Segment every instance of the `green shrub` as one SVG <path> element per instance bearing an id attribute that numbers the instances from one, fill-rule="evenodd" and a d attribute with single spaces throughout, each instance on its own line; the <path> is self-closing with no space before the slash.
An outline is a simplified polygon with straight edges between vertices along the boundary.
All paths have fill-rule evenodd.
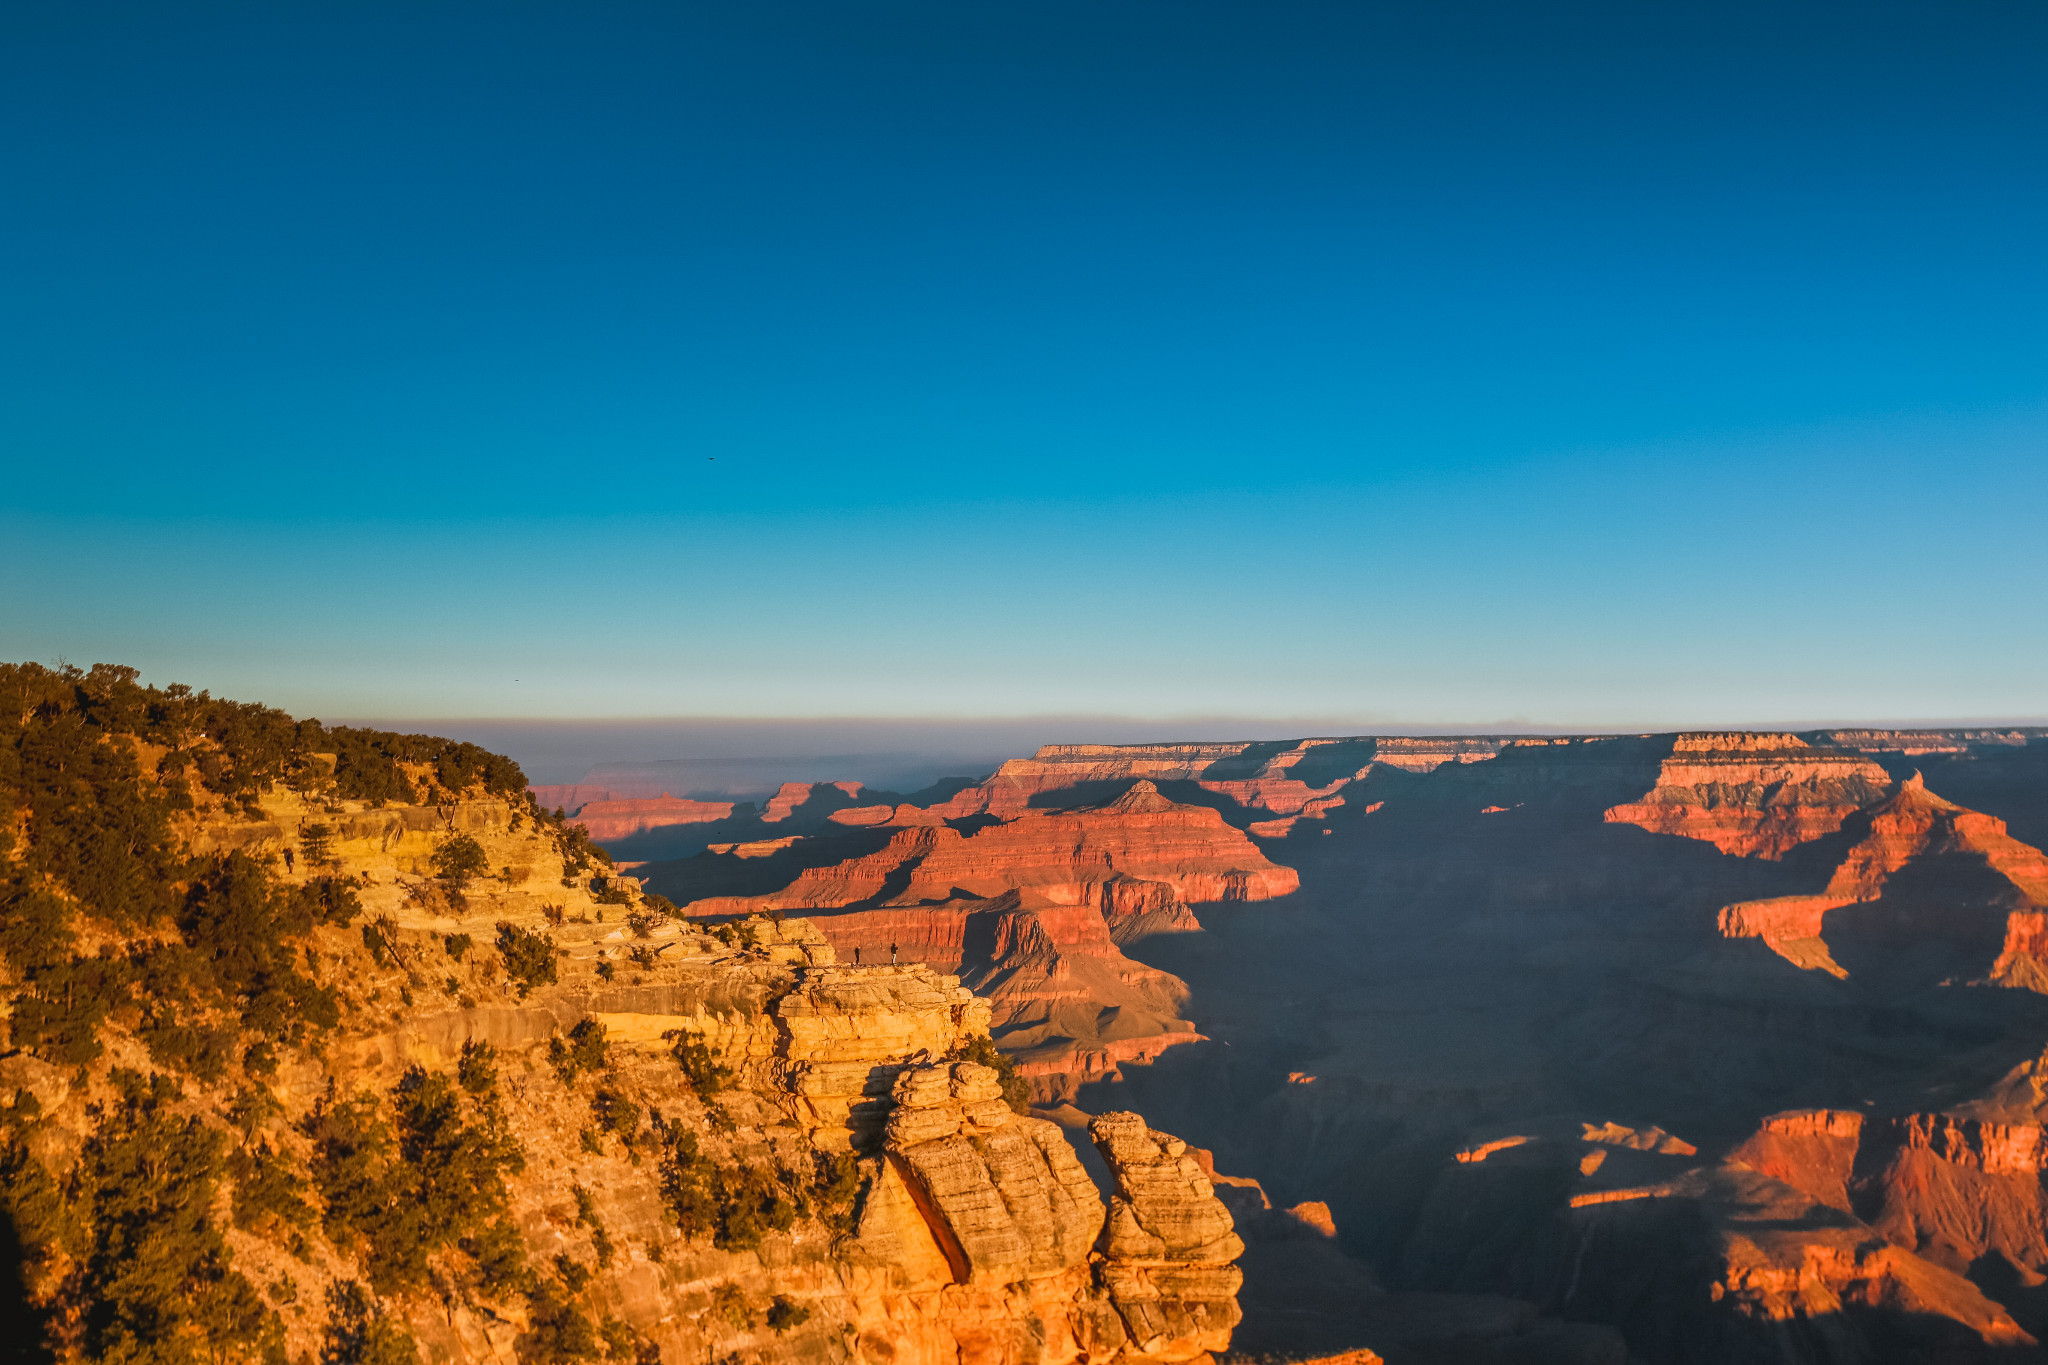
<path id="1" fill-rule="evenodd" d="M 297 1193 L 303 1186 L 303 1175 L 287 1157 L 274 1151 L 267 1142 L 260 1142 L 253 1148 L 244 1147 L 229 1160 L 227 1170 L 233 1178 L 232 1221 L 237 1228 L 260 1233 L 276 1234 L 288 1229 L 304 1229 L 312 1226 L 316 1211 Z"/>
<path id="2" fill-rule="evenodd" d="M 591 1105 L 593 1116 L 599 1128 L 617 1136 L 630 1148 L 634 1145 L 640 1118 L 640 1106 L 626 1098 L 614 1088 L 608 1085 L 598 1087 L 593 1096 Z"/>
<path id="3" fill-rule="evenodd" d="M 785 1295 L 774 1295 L 766 1314 L 766 1325 L 779 1334 L 809 1321 L 811 1310 L 796 1303 Z"/>
<path id="4" fill-rule="evenodd" d="M 695 1035 L 678 1031 L 672 1043 L 671 1054 L 699 1100 L 707 1102 L 725 1089 L 732 1078 L 732 1072 L 719 1064 L 707 1046 Z"/>
<path id="5" fill-rule="evenodd" d="M 458 1081 L 464 1090 L 482 1099 L 495 1099 L 499 1077 L 496 1048 L 488 1043 L 471 1039 L 464 1042 L 458 1064 Z"/>
<path id="6" fill-rule="evenodd" d="M 453 960 L 460 961 L 473 945 L 473 937 L 466 933 L 451 933 L 444 936 L 444 948 L 448 956 Z"/>
<path id="7" fill-rule="evenodd" d="M 606 1026 L 594 1017 L 587 1017 L 573 1026 L 565 1040 L 560 1034 L 550 1038 L 549 1059 L 564 1085 L 572 1084 L 580 1073 L 603 1071 L 610 1065 Z"/>
<path id="8" fill-rule="evenodd" d="M 535 931 L 527 930 L 505 921 L 496 924 L 496 947 L 504 962 L 508 977 L 517 983 L 519 996 L 524 999 L 534 986 L 555 983 L 558 979 L 557 945 L 551 936 Z"/>
<path id="9" fill-rule="evenodd" d="M 330 1029 L 340 1021 L 336 996 L 297 970 L 294 941 L 312 930 L 319 900 L 280 890 L 261 865 L 237 851 L 218 859 L 190 887 L 178 923 L 186 944 L 210 986 L 238 1007 L 244 1029 L 266 1037 L 298 1039 L 306 1027 Z"/>
<path id="10" fill-rule="evenodd" d="M 713 1293 L 711 1311 L 714 1316 L 722 1319 L 739 1331 L 749 1331 L 754 1327 L 756 1320 L 755 1314 L 744 1293 L 737 1285 L 726 1283 L 718 1286 Z"/>
<path id="11" fill-rule="evenodd" d="M 834 1232 L 844 1234 L 852 1231 L 856 1223 L 857 1203 L 863 1179 L 856 1156 L 850 1152 L 813 1151 L 815 1166 L 812 1195 L 817 1216 Z"/>
<path id="12" fill-rule="evenodd" d="M 491 1225 L 506 1222 L 509 1200 L 503 1177 L 524 1164 L 515 1143 L 498 1132 L 488 1113 L 480 1123 L 466 1115 L 460 1094 L 446 1077 L 413 1066 L 401 1079 L 390 1096 L 394 1122 L 385 1122 L 376 1098 L 366 1094 L 349 1101 L 324 1100 L 301 1125 L 314 1144 L 313 1178 L 325 1202 L 325 1225 L 330 1240 L 361 1255 L 373 1289 L 381 1294 L 416 1289 L 426 1282 L 429 1257 L 447 1247 L 464 1250 L 482 1265 L 485 1257 L 470 1249 L 490 1239 Z M 502 1268 L 484 1275 L 503 1284 L 512 1274 Z M 504 1251 L 502 1236 L 493 1245 Z"/>
<path id="13" fill-rule="evenodd" d="M 600 1268 L 609 1267 L 613 1259 L 614 1249 L 602 1220 L 597 1213 L 594 1198 L 587 1189 L 580 1185 L 575 1185 L 573 1191 L 578 1213 L 577 1222 L 591 1230 L 594 1252 Z"/>
<path id="14" fill-rule="evenodd" d="M 90 1359 L 133 1362 L 137 1365 L 182 1365 L 197 1355 L 223 1359 L 252 1351 L 282 1363 L 282 1324 L 232 1262 L 226 1241 L 208 1217 L 222 1174 L 222 1135 L 195 1116 L 179 1113 L 182 1094 L 170 1079 L 116 1068 L 109 1077 L 120 1094 L 85 1142 L 73 1182 L 87 1237 L 70 1289 L 80 1315 L 81 1345 Z"/>
<path id="15" fill-rule="evenodd" d="M 536 1281 L 528 1296 L 528 1329 L 514 1340 L 514 1350 L 522 1365 L 562 1365 L 566 1362 L 591 1359 L 600 1352 L 600 1338 L 590 1322 L 572 1300 L 580 1285 L 572 1287 L 567 1281 L 543 1276 Z M 572 1278 L 583 1269 L 569 1261 L 565 1267 L 558 1262 L 558 1272 L 566 1268 Z"/>
<path id="16" fill-rule="evenodd" d="M 361 930 L 362 940 L 378 967 L 391 968 L 401 963 L 399 933 L 394 919 L 386 914 L 363 925 Z"/>
<path id="17" fill-rule="evenodd" d="M 419 1360 L 418 1348 L 406 1328 L 387 1314 L 359 1282 L 338 1280 L 330 1285 L 327 1297 L 329 1318 L 321 1346 L 320 1365 L 415 1365 Z"/>
<path id="18" fill-rule="evenodd" d="M 459 834 L 448 838 L 437 847 L 430 860 L 434 875 L 446 882 L 457 891 L 464 890 L 472 879 L 488 871 L 488 859 L 482 846 L 471 836 Z"/>

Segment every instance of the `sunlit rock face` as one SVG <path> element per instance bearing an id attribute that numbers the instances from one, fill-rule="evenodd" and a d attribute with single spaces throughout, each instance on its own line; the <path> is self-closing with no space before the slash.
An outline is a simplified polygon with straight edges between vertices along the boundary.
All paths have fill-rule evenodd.
<path id="1" fill-rule="evenodd" d="M 1883 767 L 1860 754 L 1815 748 L 1796 736 L 1771 733 L 1698 733 L 1678 735 L 1651 791 L 1635 802 L 1614 806 L 1604 814 L 1608 821 L 1709 842 L 1725 853 L 1777 860 L 1795 846 L 1838 830 L 1849 815 L 1882 799 L 1891 782 Z"/>
<path id="2" fill-rule="evenodd" d="M 2038 990 L 2048 979 L 2043 957 L 2048 900 L 2048 856 L 2010 837 L 2002 820 L 1965 809 L 1930 792 L 1917 773 L 1871 813 L 1867 834 L 1849 850 L 1820 893 L 1735 903 L 1718 916 L 1722 932 L 1730 938 L 1760 938 L 1790 962 L 1841 977 L 1849 974 L 1830 949 L 1829 940 L 1862 939 L 1865 956 L 1892 948 L 1891 956 L 1916 955 L 1971 978 Z"/>

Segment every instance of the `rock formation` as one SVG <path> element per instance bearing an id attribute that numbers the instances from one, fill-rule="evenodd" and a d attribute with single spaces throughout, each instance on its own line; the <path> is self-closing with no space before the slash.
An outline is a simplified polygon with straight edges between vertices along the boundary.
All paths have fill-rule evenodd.
<path id="1" fill-rule="evenodd" d="M 1219 1176 L 1247 1252 L 1238 1351 L 1287 1360 L 1370 1350 L 1390 1359 L 1899 1361 L 1999 1358 L 2048 1333 L 2035 1185 L 2021 1161 L 2048 1106 L 2048 1001 L 2033 991 L 2048 945 L 2037 853 L 2048 827 L 2048 748 L 2040 731 L 1967 731 L 1355 739 L 1208 746 L 1054 747 L 938 801 L 814 786 L 776 823 L 722 826 L 694 899 L 741 917 L 790 892 L 843 962 L 858 950 L 868 971 L 888 949 L 989 996 L 993 1037 L 1014 1055 L 1040 1103 L 1141 1111 L 1269 1187 L 1278 1205 L 1326 1209 L 1333 1239 Z M 1201 902 L 1198 934 L 1185 890 L 1133 861 L 1103 867 L 1058 820 L 1102 809 L 1142 779 L 1175 805 L 1205 808 L 1299 878 L 1282 902 Z M 885 1132 L 893 1095 L 844 1100 L 859 1131 Z M 878 1180 L 876 1199 L 915 1212 L 913 1188 Z M 936 1233 L 916 1261 L 935 1277 L 951 1274 Z M 661 890 L 679 863 L 647 869 Z M 1071 1132 L 1086 1119 L 1047 1107 Z"/>
<path id="2" fill-rule="evenodd" d="M 733 802 L 706 802 L 673 797 L 665 792 L 654 798 L 588 800 L 573 812 L 572 819 L 586 829 L 592 839 L 601 843 L 624 839 L 644 831 L 672 826 L 715 822 L 729 819 L 736 809 Z"/>
<path id="3" fill-rule="evenodd" d="M 1638 825 L 1651 831 L 1708 841 L 1725 853 L 1777 860 L 1793 847 L 1839 829 L 1848 816 L 1883 799 L 1891 780 L 1881 767 L 1867 758 L 1837 750 L 1817 749 L 1792 735 L 1740 733 L 1679 734 L 1652 790 L 1636 802 L 1614 806 L 1604 814 L 1609 822 Z"/>
<path id="4" fill-rule="evenodd" d="M 1110 1236 L 1108 1210 L 1059 1126 L 1011 1112 L 999 1072 L 961 1054 L 988 1055 L 989 1002 L 924 964 L 846 966 L 805 920 L 754 916 L 708 930 L 673 917 L 527 798 L 511 765 L 418 737 L 323 731 L 272 712 L 135 687 L 132 673 L 61 674 L 1 669 L 0 792 L 11 837 L 0 845 L 0 924 L 11 1049 L 0 1061 L 0 1209 L 26 1249 L 24 1293 L 9 1328 L 46 1331 L 59 1359 L 558 1361 L 889 1361 L 896 1365 L 1194 1361 L 1226 1346 L 1236 1316 L 1222 1207 L 1160 1177 L 1176 1141 L 1143 1129 L 1099 1154 L 1146 1242 Z"/>
<path id="5" fill-rule="evenodd" d="M 1830 953 L 1823 931 L 1831 913 L 1885 899 L 1899 873 L 1923 859 L 1960 858 L 1975 862 L 1998 879 L 1990 905 L 1972 905 L 1982 894 L 1949 879 L 1931 892 L 1922 888 L 1891 898 L 1899 903 L 1886 930 L 1941 937 L 1954 931 L 1957 919 L 1975 909 L 1987 909 L 2005 931 L 1997 959 L 1980 964 L 1979 972 L 2001 983 L 2033 988 L 2048 982 L 2043 956 L 2043 907 L 2048 907 L 2048 856 L 2008 836 L 2003 821 L 1955 805 L 1928 791 L 1917 773 L 1873 813 L 1868 834 L 1852 847 L 1821 893 L 1730 904 L 1719 913 L 1720 930 L 1729 938 L 1758 937 L 1794 964 L 1840 976 L 1847 974 Z"/>
<path id="6" fill-rule="evenodd" d="M 1148 781 L 1139 781 L 1112 801 L 1071 811 L 1025 810 L 966 835 L 944 824 L 917 824 L 899 831 L 882 851 L 808 871 L 773 895 L 692 902 L 699 913 L 734 913 L 748 910 L 838 908 L 883 899 L 889 904 L 937 903 L 963 895 L 987 898 L 1022 889 L 1053 905 L 1097 905 L 1114 922 L 1150 912 L 1161 897 L 1135 883 L 1161 885 L 1179 902 L 1264 900 L 1291 893 L 1299 883 L 1294 870 L 1274 864 L 1212 809 L 1170 802 Z"/>
<path id="7" fill-rule="evenodd" d="M 993 1011 L 992 1033 L 1031 1086 L 1034 1100 L 1048 1104 L 1070 1102 L 1085 1083 L 1119 1078 L 1124 1064 L 1153 1061 L 1170 1046 L 1200 1041 L 1201 1036 L 1184 1016 L 1187 990 L 1175 977 L 1127 958 L 1112 939 L 1103 916 L 1094 906 L 1056 906 L 1013 890 L 991 899 L 954 900 L 941 905 L 816 913 L 811 919 L 843 958 L 886 963 L 893 946 L 904 960 L 923 962 L 961 977 L 987 998 Z"/>
<path id="8" fill-rule="evenodd" d="M 941 822 L 898 828 L 876 852 L 804 870 L 783 889 L 764 895 L 702 898 L 686 907 L 695 914 L 841 910 L 818 920 L 841 953 L 883 962 L 890 948 L 964 976 L 996 1004 L 995 1033 L 1047 1103 L 1071 1099 L 1080 1084 L 1118 1076 L 1125 1063 L 1153 1060 L 1166 1048 L 1201 1037 L 1182 1015 L 1186 991 L 1172 976 L 1129 960 L 1121 947 L 1154 935 L 1199 930 L 1188 902 L 1257 901 L 1290 894 L 1298 884 L 1294 870 L 1274 864 L 1213 809 L 1171 802 L 1145 779 L 1108 802 L 1072 810 L 1024 810 L 965 834 Z M 832 818 L 869 811 L 895 819 L 889 807 L 836 810 Z"/>
<path id="9" fill-rule="evenodd" d="M 1757 1358 L 1879 1359 L 1909 1340 L 1955 1360 L 2034 1345 L 2034 1338 L 1952 1264 L 1926 1256 L 1848 1211 L 1844 1143 L 1853 1162 L 1856 1125 L 1827 1114 L 1778 1115 L 1723 1163 L 1699 1163 L 1686 1151 L 1660 1151 L 1614 1138 L 1630 1130 L 1585 1124 L 1577 1141 L 1558 1133 L 1480 1145 L 1482 1159 L 1445 1166 L 1403 1254 L 1411 1273 L 1440 1278 L 1453 1266 L 1511 1287 L 1551 1313 L 1618 1321 L 1644 1357 L 1685 1363 Z"/>

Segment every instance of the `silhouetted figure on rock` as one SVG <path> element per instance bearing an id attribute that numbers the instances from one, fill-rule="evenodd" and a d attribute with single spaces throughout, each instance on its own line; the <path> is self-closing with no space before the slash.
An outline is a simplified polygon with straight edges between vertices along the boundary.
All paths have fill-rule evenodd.
<path id="1" fill-rule="evenodd" d="M 891 964 L 896 966 L 898 958 L 898 949 L 896 944 L 892 942 L 890 947 L 891 957 Z"/>

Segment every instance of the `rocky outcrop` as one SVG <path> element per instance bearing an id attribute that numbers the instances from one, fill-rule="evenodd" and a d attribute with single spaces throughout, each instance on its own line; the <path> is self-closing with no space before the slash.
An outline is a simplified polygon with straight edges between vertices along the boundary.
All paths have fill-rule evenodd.
<path id="1" fill-rule="evenodd" d="M 1897 753 L 1909 757 L 1936 754 L 1962 754 L 1981 747 L 2005 748 L 2024 747 L 2032 736 L 2038 737 L 2041 732 L 2018 729 L 1996 730 L 1911 730 L 1843 729 L 1822 732 L 1816 737 L 1826 744 L 1867 753 Z"/>
<path id="2" fill-rule="evenodd" d="M 1444 1167 L 1403 1256 L 1408 1275 L 1429 1282 L 1480 1273 L 1561 1317 L 1613 1321 L 1627 1334 L 1632 1357 L 1704 1364 L 1733 1359 L 1878 1359 L 1903 1340 L 1940 1358 L 1969 1359 L 2035 1344 L 2012 1316 L 1954 1268 L 1921 1254 L 1850 1213 L 1843 1185 L 1845 1152 L 1854 1153 L 1854 1124 L 1811 1111 L 1777 1116 L 1725 1163 L 1699 1164 L 1686 1154 L 1607 1142 L 1610 1128 L 1585 1124 L 1580 1139 L 1536 1135 L 1503 1145 L 1485 1144 L 1486 1158 Z"/>
<path id="3" fill-rule="evenodd" d="M 1136 745 L 1045 745 L 1032 758 L 1007 760 L 987 782 L 963 790 L 930 811 L 949 819 L 979 814 L 1010 814 L 1039 805 L 1077 804 L 1058 800 L 1059 793 L 1081 793 L 1080 800 L 1094 799 L 1090 794 L 1135 782 L 1193 782 L 1244 807 L 1282 817 L 1300 814 L 1307 803 L 1332 797 L 1340 788 L 1364 775 L 1375 763 L 1416 773 L 1427 773 L 1446 763 L 1471 763 L 1491 758 L 1512 740 L 1469 736 L 1389 737 L 1351 736 L 1281 741 Z"/>
<path id="4" fill-rule="evenodd" d="M 585 802 L 574 814 L 573 820 L 584 827 L 592 839 L 600 843 L 625 839 L 635 834 L 671 826 L 714 822 L 729 819 L 736 808 L 732 802 L 706 802 L 673 797 L 665 792 L 654 798 L 620 799 L 596 799 Z"/>
<path id="5" fill-rule="evenodd" d="M 1373 762 L 1410 772 L 1429 773 L 1448 763 L 1465 764 L 1480 762 L 1493 758 L 1513 741 L 1487 737 L 1459 736 L 1404 737 L 1378 738 Z"/>
<path id="6" fill-rule="evenodd" d="M 1116 1179 L 1104 1235 L 1101 1280 L 1127 1329 L 1133 1346 L 1145 1356 L 1182 1359 L 1226 1348 L 1239 1317 L 1236 1296 L 1243 1278 L 1235 1263 L 1245 1247 L 1197 1159 L 1181 1140 L 1152 1131 L 1137 1114 L 1113 1113 L 1095 1118 L 1089 1132 Z"/>
<path id="7" fill-rule="evenodd" d="M 859 781 L 834 781 L 813 783 L 785 782 L 768 801 L 760 817 L 764 823 L 778 823 L 797 817 L 813 821 L 829 818 L 829 812 L 846 809 L 856 802 L 863 788 Z"/>
<path id="8" fill-rule="evenodd" d="M 1187 988 L 1173 976 L 1129 959 L 1114 942 L 1103 914 L 1093 906 L 1056 906 L 1014 891 L 986 900 L 956 900 L 939 905 L 821 913 L 811 919 L 845 961 L 888 962 L 893 955 L 958 975 L 989 1001 L 993 1037 L 1015 1058 L 1038 1103 L 1070 1102 L 1083 1083 L 1119 1079 L 1124 1064 L 1150 1062 L 1169 1048 L 1202 1039 L 1183 1014 Z"/>
<path id="9" fill-rule="evenodd" d="M 1294 870 L 1274 864 L 1213 809 L 1170 802 L 1150 781 L 1140 781 L 1106 804 L 1067 811 L 1030 811 L 962 838 L 934 840 L 898 901 L 943 900 L 961 892 L 988 897 L 1010 889 L 1028 890 L 1055 904 L 1102 904 L 1105 886 L 1126 880 L 1166 885 L 1184 903 L 1264 900 L 1292 893 L 1300 883 Z"/>
<path id="10" fill-rule="evenodd" d="M 1885 798 L 1891 779 L 1878 764 L 1860 755 L 1811 746 L 1795 736 L 1772 733 L 1690 733 L 1677 736 L 1671 754 L 1663 762 L 1655 787 L 1637 802 L 1612 807 L 1605 812 L 1607 822 L 1631 824 L 1656 832 L 1711 842 L 1724 853 L 1778 860 L 1793 847 L 1838 830 L 1848 816 Z"/>
<path id="11" fill-rule="evenodd" d="M 1863 1131 L 1864 1115 L 1857 1111 L 1821 1110 L 1786 1111 L 1763 1119 L 1757 1132 L 1729 1152 L 1727 1160 L 1787 1184 L 1819 1203 L 1847 1212 L 1851 1209 L 1849 1190 Z"/>
<path id="12" fill-rule="evenodd" d="M 1230 1219 L 1197 1169 L 1194 1182 L 1161 1178 L 1167 1152 L 1186 1149 L 1169 1136 L 1146 1133 L 1145 1141 L 1098 1142 L 1116 1189 L 1108 1210 L 1057 1124 L 1015 1115 L 1003 1104 L 994 1071 L 969 1063 L 912 1065 L 896 1076 L 877 1186 L 868 1200 L 856 1236 L 857 1254 L 874 1263 L 948 1282 L 942 1302 L 969 1303 L 999 1295 L 1011 1314 L 976 1329 L 937 1321 L 932 1337 L 975 1359 L 1042 1361 L 1111 1360 L 1138 1362 L 1193 1360 L 1226 1347 L 1238 1314 Z M 900 1329 L 888 1340 L 893 1355 L 907 1344 Z M 1096 1121 L 1101 1128 L 1136 1116 L 1115 1115 Z"/>
<path id="13" fill-rule="evenodd" d="M 62 673 L 43 690 L 73 697 L 73 718 L 33 734 L 35 762 L 92 777 L 23 798 L 20 721 L 0 728 L 0 806 L 31 813 L 0 848 L 0 894 L 11 923 L 0 958 L 8 1048 L 0 1056 L 0 1221 L 19 1242 L 7 1343 L 52 1359 L 419 1360 L 452 1365 L 593 1359 L 690 1362 L 892 1361 L 892 1365 L 1169 1365 L 1227 1347 L 1234 1310 L 1214 1248 L 1179 1237 L 1201 1214 L 1138 1201 L 1172 1243 L 1132 1251 L 1104 1240 L 1109 1211 L 1060 1126 L 1011 1111 L 999 1071 L 961 1058 L 988 1055 L 989 1001 L 927 964 L 846 965 L 806 920 L 756 915 L 709 927 L 680 919 L 518 792 L 517 769 L 444 745 L 437 771 L 410 736 L 340 735 L 386 790 L 434 791 L 438 806 L 342 794 L 333 756 L 306 752 L 319 727 L 263 713 L 256 741 L 224 752 L 198 723 L 168 728 L 179 749 L 74 719 L 83 703 L 178 715 L 185 699 L 96 671 L 92 697 Z M 95 881 L 77 872 L 99 799 L 128 813 L 123 839 L 92 844 Z M 293 783 L 249 781 L 228 801 L 199 781 L 262 764 L 290 766 Z M 1110 1180 L 1152 1192 L 1154 1155 L 1133 1149 L 1107 1160 Z M 140 886 L 155 900 L 126 923 L 120 893 Z M 58 1018 L 60 979 L 86 1012 Z M 82 932 L 97 958 L 66 956 Z"/>
<path id="14" fill-rule="evenodd" d="M 615 790 L 611 785 L 577 784 L 546 784 L 529 786 L 528 790 L 541 807 L 548 810 L 561 810 L 573 816 L 587 802 L 634 798 L 655 794 L 651 792 Z"/>
<path id="15" fill-rule="evenodd" d="M 961 973 L 995 1004 L 994 1032 L 1047 1103 L 1071 1099 L 1080 1084 L 1117 1077 L 1127 1063 L 1151 1061 L 1169 1047 L 1201 1038 L 1183 1016 L 1187 991 L 1174 977 L 1128 959 L 1121 947 L 1153 935 L 1199 930 L 1188 901 L 1257 900 L 1288 894 L 1299 884 L 1294 870 L 1273 864 L 1212 808 L 1173 803 L 1142 779 L 1109 803 L 1073 810 L 1027 810 L 967 835 L 940 823 L 899 828 L 877 852 L 806 870 L 787 886 L 767 896 L 708 898 L 690 903 L 692 914 L 842 910 L 819 919 L 841 955 L 885 962 L 890 952 Z"/>
<path id="16" fill-rule="evenodd" d="M 1824 930 L 1832 913 L 1884 899 L 1903 870 L 1924 860 L 1960 857 L 1984 867 L 1996 880 L 1990 912 L 2004 915 L 2005 941 L 1995 961 L 1979 963 L 1978 972 L 2000 984 L 2037 989 L 2048 982 L 2048 936 L 2041 908 L 2048 905 L 2048 856 L 2008 835 L 2003 821 L 1962 808 L 1928 791 L 1917 773 L 1872 815 L 1869 833 L 1852 848 L 1819 894 L 1741 902 L 1722 908 L 1718 922 L 1724 937 L 1759 938 L 1796 965 L 1847 976 L 1826 945 Z M 1932 904 L 1920 891 L 1902 897 L 1894 920 L 1908 927 L 1918 918 L 1937 937 L 1965 903 L 1982 897 L 1982 891 L 1944 890 Z"/>

